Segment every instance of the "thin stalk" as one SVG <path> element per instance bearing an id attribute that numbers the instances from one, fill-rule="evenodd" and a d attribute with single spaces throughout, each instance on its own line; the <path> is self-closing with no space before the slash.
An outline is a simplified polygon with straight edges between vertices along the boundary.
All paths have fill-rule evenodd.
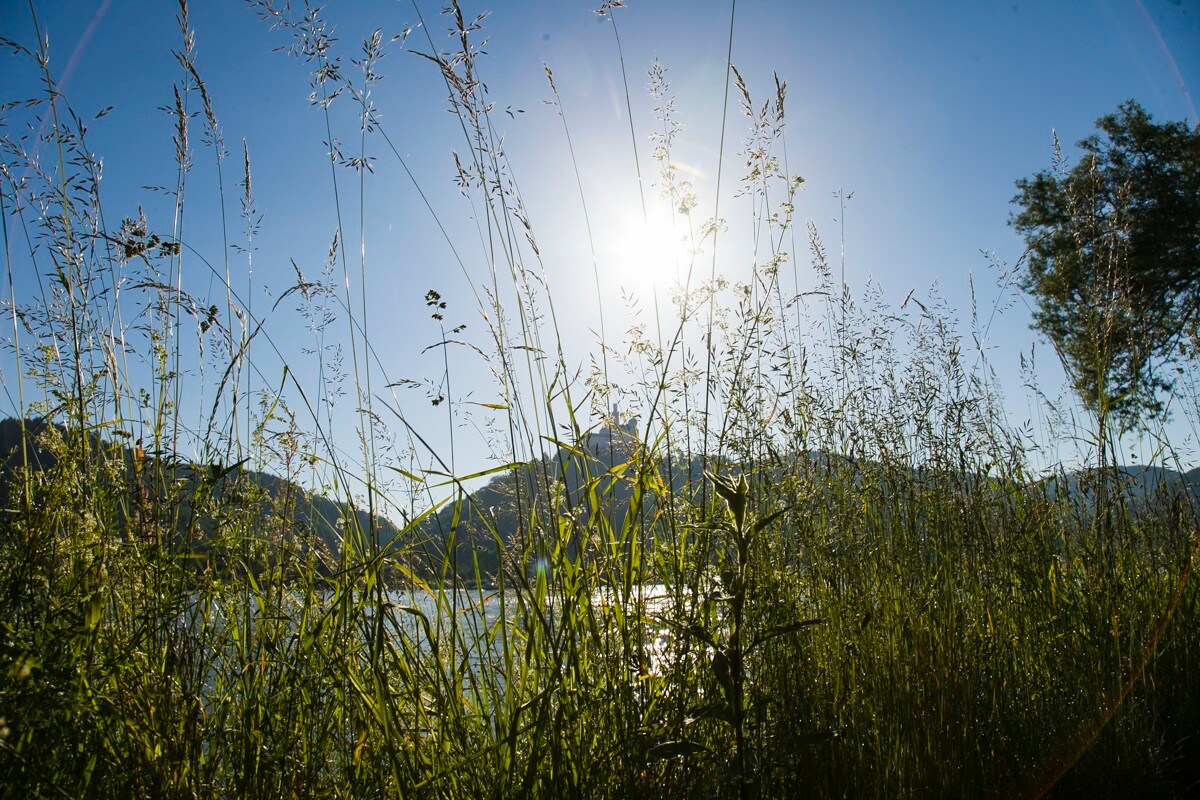
<path id="1" fill-rule="evenodd" d="M 712 246 L 713 250 L 709 280 L 710 288 L 708 319 L 705 338 L 706 352 L 705 382 L 701 460 L 703 469 L 707 469 L 709 462 L 708 446 L 710 421 L 710 403 L 714 393 L 712 368 L 713 350 L 712 334 L 715 315 L 715 293 L 719 231 L 714 227 Z M 734 24 L 736 16 L 736 0 L 731 0 L 721 127 L 715 185 L 714 210 L 714 223 L 719 226 L 720 198 L 725 138 L 727 121 L 730 81 L 732 70 L 732 50 L 734 38 Z M 701 506 L 706 505 L 707 485 L 701 484 Z"/>

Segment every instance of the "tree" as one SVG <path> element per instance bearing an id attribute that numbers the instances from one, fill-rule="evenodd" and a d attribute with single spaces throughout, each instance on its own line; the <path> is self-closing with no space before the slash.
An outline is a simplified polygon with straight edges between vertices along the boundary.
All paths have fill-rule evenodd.
<path id="1" fill-rule="evenodd" d="M 1068 172 L 1055 135 L 1055 162 L 1052 169 L 1015 182 L 1018 192 L 1011 202 L 1021 207 L 1009 219 L 1028 244 L 1028 262 L 1021 286 L 1035 299 L 1034 326 L 1054 342 L 1081 401 L 1099 417 L 1103 439 L 1111 419 L 1127 429 L 1145 416 L 1163 411 L 1162 393 L 1173 388 L 1174 365 L 1193 348 L 1200 322 L 1200 124 L 1190 131 L 1185 122 L 1155 123 L 1139 104 L 1130 99 L 1095 123 L 1099 132 L 1077 143 L 1083 156 Z"/>

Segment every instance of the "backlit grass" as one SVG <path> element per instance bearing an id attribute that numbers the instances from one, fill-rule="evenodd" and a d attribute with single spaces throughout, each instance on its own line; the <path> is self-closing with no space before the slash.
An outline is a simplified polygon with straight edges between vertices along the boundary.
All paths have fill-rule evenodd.
<path id="1" fill-rule="evenodd" d="M 334 238 L 321 275 L 304 277 L 265 309 L 242 262 L 194 253 L 173 223 L 106 206 L 84 127 L 49 77 L 28 108 L 42 127 L 41 161 L 12 129 L 5 130 L 1 179 L 8 270 L 37 269 L 40 292 L 8 299 L 6 348 L 26 380 L 5 376 L 15 394 L 0 532 L 0 793 L 14 797 L 1186 797 L 1200 782 L 1200 595 L 1191 576 L 1198 542 L 1195 497 L 1181 485 L 1129 489 L 1109 463 L 1083 473 L 1034 463 L 1035 436 L 1008 426 L 984 356 L 937 303 L 887 306 L 876 287 L 844 287 L 815 228 L 793 218 L 800 180 L 782 165 L 787 86 L 777 81 L 765 103 L 731 70 L 728 133 L 742 120 L 744 164 L 712 166 L 754 199 L 752 213 L 715 222 L 671 164 L 675 121 L 667 71 L 655 64 L 649 79 L 658 107 L 652 168 L 695 252 L 671 313 L 652 330 L 601 331 L 590 376 L 561 345 L 560 315 L 485 86 L 475 24 L 451 4 L 458 51 L 418 45 L 443 77 L 463 134 L 456 168 L 491 247 L 486 264 L 464 263 L 476 298 L 424 296 L 443 351 L 467 336 L 493 373 L 492 466 L 471 474 L 409 423 L 366 309 L 370 276 L 354 256 L 361 206 L 365 142 L 398 158 L 367 97 L 385 42 L 368 39 L 354 68 L 332 62 L 334 45 L 320 16 L 252 2 L 313 72 L 313 89 L 329 125 L 365 119 L 358 155 L 349 144 L 330 166 L 355 176 L 332 196 Z M 211 169 L 240 227 L 240 258 L 251 260 L 260 223 L 248 147 L 228 155 L 182 5 L 175 120 L 178 170 L 169 182 L 175 209 L 187 209 L 189 170 Z M 748 283 L 730 283 L 715 268 L 724 225 L 746 225 L 759 247 Z M 296 303 L 320 345 L 306 364 L 283 364 L 271 333 Z M 457 376 L 448 357 L 427 386 L 455 430 Z M 355 441 L 336 441 L 329 401 L 344 392 L 356 410 Z M 183 275 L 194 268 L 217 276 L 213 296 L 189 295 Z M 475 300 L 486 332 L 458 330 L 451 311 Z M 605 416 L 618 395 L 639 425 Z M 1195 397 L 1179 397 L 1175 413 L 1196 417 Z M 24 45 L 12 58 L 44 60 L 40 46 Z M 317 392 L 295 375 L 317 367 Z M 816 290 L 794 297 L 800 271 Z M 311 491 L 336 501 L 318 514 Z M 392 431 L 413 456 L 388 450 Z M 1156 467 L 1175 467 L 1166 445 Z"/>

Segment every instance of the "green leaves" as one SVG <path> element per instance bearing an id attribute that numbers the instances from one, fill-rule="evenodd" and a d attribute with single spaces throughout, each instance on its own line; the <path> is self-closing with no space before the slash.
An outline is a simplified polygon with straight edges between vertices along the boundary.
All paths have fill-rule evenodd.
<path id="1" fill-rule="evenodd" d="M 708 749 L 699 743 L 685 740 L 674 740 L 658 743 L 649 749 L 650 758 L 662 760 L 677 757 L 685 757 L 702 753 L 709 753 Z"/>
<path id="2" fill-rule="evenodd" d="M 740 798 L 746 796 L 749 785 L 749 774 L 746 759 L 747 737 L 747 656 L 760 644 L 816 624 L 817 619 L 799 621 L 768 628 L 745 644 L 749 629 L 746 612 L 752 581 L 749 569 L 753 540 L 769 526 L 791 509 L 790 505 L 751 522 L 749 508 L 752 497 L 749 481 L 744 473 L 734 480 L 706 471 L 705 475 L 726 505 L 731 523 L 717 527 L 732 534 L 732 547 L 726 550 L 726 558 L 732 549 L 733 559 L 720 570 L 721 595 L 710 598 L 728 604 L 729 612 L 724 636 L 704 632 L 703 636 L 689 629 L 687 633 L 709 645 L 712 651 L 710 663 L 713 677 L 722 690 L 722 699 L 705 707 L 701 716 L 728 723 L 734 736 L 735 759 L 731 765 Z"/>
<path id="3" fill-rule="evenodd" d="M 745 649 L 747 654 L 766 642 L 781 636 L 803 630 L 812 626 L 825 623 L 822 618 L 814 618 L 772 627 L 760 632 Z"/>
<path id="4" fill-rule="evenodd" d="M 706 470 L 705 475 L 712 482 L 717 493 L 726 503 L 735 528 L 739 532 L 744 531 L 745 516 L 750 497 L 750 488 L 744 473 L 735 483 Z"/>
<path id="5" fill-rule="evenodd" d="M 754 536 L 758 534 L 777 519 L 789 511 L 791 506 L 781 509 L 755 521 L 750 530 L 750 535 Z"/>
<path id="6" fill-rule="evenodd" d="M 1158 396 L 1175 382 L 1168 365 L 1182 357 L 1179 348 L 1200 324 L 1200 138 L 1200 127 L 1190 131 L 1184 122 L 1155 123 L 1139 104 L 1127 100 L 1113 113 L 1096 120 L 1099 132 L 1077 143 L 1083 155 L 1069 171 L 1055 139 L 1055 162 L 1052 168 L 1016 182 L 1018 193 L 1011 201 L 1021 209 L 1010 218 L 1010 224 L 1026 239 L 1028 262 L 1021 284 L 1035 301 L 1034 326 L 1052 340 L 1083 403 L 1103 417 L 1114 415 L 1125 424 L 1163 408 Z"/>
<path id="7" fill-rule="evenodd" d="M 713 674 L 725 693 L 727 699 L 732 700 L 734 692 L 734 674 L 730 660 L 726 652 L 725 648 L 717 647 L 714 651 L 711 662 Z"/>

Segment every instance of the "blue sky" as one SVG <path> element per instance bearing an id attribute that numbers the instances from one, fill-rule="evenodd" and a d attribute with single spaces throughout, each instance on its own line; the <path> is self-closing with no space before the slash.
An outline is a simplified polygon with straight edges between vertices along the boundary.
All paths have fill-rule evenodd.
<path id="1" fill-rule="evenodd" d="M 844 221 L 847 283 L 857 291 L 873 278 L 891 303 L 936 292 L 966 316 L 973 277 L 979 307 L 1011 306 L 990 331 L 989 355 L 1007 391 L 1012 424 L 1034 415 L 1019 385 L 1017 362 L 1036 340 L 1024 304 L 996 293 L 986 252 L 1011 265 L 1021 254 L 1021 241 L 1007 225 L 1014 180 L 1050 165 L 1052 128 L 1067 146 L 1090 133 L 1095 119 L 1134 97 L 1156 118 L 1195 122 L 1200 72 L 1200 5 L 1193 0 L 1094 0 L 1090 2 L 823 3 L 740 1 L 733 19 L 732 59 L 758 100 L 773 92 L 772 72 L 788 82 L 786 143 L 789 169 L 807 180 L 795 207 L 799 222 L 813 220 L 834 255 Z M 592 13 L 599 2 L 507 1 L 464 6 L 468 14 L 486 10 L 487 55 L 480 64 L 563 318 L 568 360 L 582 364 L 594 350 L 600 317 L 578 186 L 542 65 L 552 67 L 568 122 L 597 248 L 607 337 L 614 342 L 629 323 L 619 299 L 621 286 L 643 298 L 665 293 L 671 277 L 627 261 L 630 250 L 654 247 L 634 238 L 640 205 L 622 76 L 611 24 Z M 464 150 L 462 134 L 446 107 L 446 90 L 433 66 L 394 43 L 378 69 L 385 77 L 373 93 L 385 128 L 465 260 L 464 276 L 408 176 L 375 136 L 366 147 L 378 159 L 358 214 L 358 183 L 346 172 L 338 175 L 344 225 L 357 260 L 359 223 L 365 232 L 369 334 L 387 362 L 388 380 L 440 376 L 441 351 L 422 352 L 440 336 L 423 303 L 427 289 L 437 289 L 448 302 L 447 321 L 483 335 L 467 279 L 482 281 L 486 268 L 468 204 L 455 187 L 451 149 Z M 239 242 L 236 196 L 243 138 L 249 146 L 257 205 L 263 216 L 253 260 L 253 307 L 264 310 L 294 279 L 293 259 L 309 277 L 319 272 L 336 225 L 323 115 L 308 103 L 308 68 L 274 49 L 288 42 L 242 3 L 222 0 L 191 5 L 197 60 L 232 157 L 224 164 L 231 242 Z M 104 200 L 109 224 L 144 207 L 154 229 L 171 230 L 171 207 L 163 195 L 143 188 L 175 182 L 171 118 L 161 110 L 184 77 L 170 52 L 180 46 L 173 2 L 62 1 L 33 3 L 49 43 L 50 69 L 82 117 L 112 105 L 113 111 L 90 125 L 89 148 L 104 159 Z M 643 173 L 652 176 L 647 70 L 656 57 L 667 68 L 683 130 L 674 157 L 687 169 L 706 214 L 714 205 L 731 4 L 630 0 L 617 16 Z M 213 265 L 229 262 L 247 286 L 245 256 L 223 247 L 213 154 L 200 143 L 198 121 L 193 128 L 193 169 L 188 179 L 183 239 Z M 356 58 L 360 41 L 378 27 L 388 39 L 418 22 L 411 2 L 331 3 L 324 12 L 335 28 L 342 59 Z M 733 278 L 744 277 L 750 261 L 736 231 L 750 211 L 733 193 L 746 126 L 731 97 L 719 211 L 732 230 L 717 269 Z M 452 352 L 453 396 L 490 403 L 487 366 L 464 348 Z M 267 326 L 295 371 L 306 372 L 305 331 L 288 306 Z M 432 409 L 422 389 L 398 395 L 413 423 L 441 448 L 448 440 L 444 409 Z M 28 62 L 6 56 L 0 71 L 0 100 L 35 95 L 37 75 Z M 27 3 L 0 3 L 0 33 L 32 46 L 36 38 Z M 485 467 L 489 457 L 470 424 L 456 442 L 460 471 Z M 208 268 L 193 258 L 184 267 L 189 288 L 201 295 L 220 290 Z M 18 297 L 32 291 L 34 264 L 10 243 Z M 422 3 L 419 8 L 438 47 L 450 47 L 439 4 Z M 1040 342 L 1040 379 L 1054 395 L 1063 379 L 1045 342 Z M 357 138 L 352 110 L 345 103 L 333 117 L 343 142 Z M 810 256 L 799 248 L 798 289 L 805 290 Z M 428 49 L 422 30 L 407 39 L 407 49 Z M 842 220 L 836 191 L 854 192 Z M 352 426 L 353 411 L 343 402 L 337 424 Z M 6 133 L 17 131 L 23 119 L 11 111 Z M 1180 428 L 1171 437 L 1182 446 L 1192 431 Z M 279 379 L 280 367 L 264 367 L 264 380 Z M 10 388 L 13 367 L 0 361 Z"/>

